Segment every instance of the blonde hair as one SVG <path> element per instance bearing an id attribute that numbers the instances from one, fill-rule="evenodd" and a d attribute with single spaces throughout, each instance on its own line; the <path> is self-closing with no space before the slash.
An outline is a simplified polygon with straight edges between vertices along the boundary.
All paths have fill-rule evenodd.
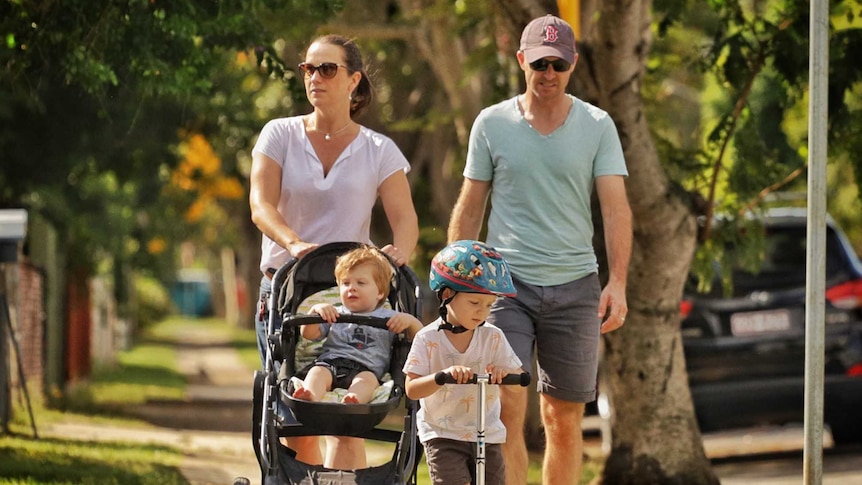
<path id="1" fill-rule="evenodd" d="M 337 258 L 334 274 L 340 286 L 342 280 L 346 277 L 348 272 L 359 266 L 367 264 L 371 265 L 375 283 L 379 291 L 383 294 L 382 298 L 378 302 L 378 306 L 382 304 L 388 297 L 390 290 L 390 286 L 393 275 L 393 270 L 392 265 L 388 258 L 377 249 L 369 246 L 361 246 L 342 255 Z"/>

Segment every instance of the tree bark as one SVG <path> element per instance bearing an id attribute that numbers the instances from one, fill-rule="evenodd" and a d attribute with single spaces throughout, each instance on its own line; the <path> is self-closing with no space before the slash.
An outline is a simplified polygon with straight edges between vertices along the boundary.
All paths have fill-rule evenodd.
<path id="1" fill-rule="evenodd" d="M 696 225 L 692 214 L 669 182 L 660 164 L 643 109 L 641 87 L 651 42 L 651 1 L 610 0 L 597 4 L 598 15 L 581 17 L 598 19 L 583 43 L 579 78 L 597 97 L 596 104 L 608 111 L 617 124 L 630 173 L 627 188 L 633 210 L 635 239 L 628 283 L 629 310 L 626 327 L 604 336 L 606 384 L 614 411 L 612 422 L 612 447 L 604 468 L 602 482 L 616 484 L 718 484 L 704 452 L 688 386 L 680 331 L 679 303 L 696 243 Z"/>

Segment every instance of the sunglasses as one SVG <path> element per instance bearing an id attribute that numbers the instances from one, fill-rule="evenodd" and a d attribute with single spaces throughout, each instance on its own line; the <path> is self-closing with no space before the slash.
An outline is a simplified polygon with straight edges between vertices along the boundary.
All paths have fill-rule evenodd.
<path id="1" fill-rule="evenodd" d="M 572 64 L 564 60 L 560 59 L 554 61 L 550 61 L 546 59 L 542 58 L 529 63 L 530 68 L 535 71 L 542 72 L 546 71 L 550 65 L 555 72 L 565 72 L 569 70 Z"/>
<path id="2" fill-rule="evenodd" d="M 313 64 L 306 62 L 298 64 L 298 67 L 304 74 L 307 78 L 313 76 L 315 72 L 319 72 L 322 77 L 328 79 L 334 78 L 337 73 L 338 68 L 341 67 L 347 69 L 347 66 L 329 62 L 325 62 L 315 66 Z"/>

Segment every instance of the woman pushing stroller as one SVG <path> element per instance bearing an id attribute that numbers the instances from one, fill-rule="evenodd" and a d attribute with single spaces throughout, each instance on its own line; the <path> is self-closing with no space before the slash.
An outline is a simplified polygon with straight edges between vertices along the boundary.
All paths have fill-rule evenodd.
<path id="1" fill-rule="evenodd" d="M 467 383 L 477 373 L 488 373 L 492 384 L 500 384 L 508 373 L 522 372 L 520 361 L 501 330 L 485 321 L 494 302 L 500 296 L 514 296 L 515 290 L 506 262 L 496 250 L 478 241 L 457 241 L 448 245 L 432 259 L 430 274 L 430 286 L 440 300 L 440 318 L 425 327 L 416 334 L 404 368 L 408 398 L 422 400 L 417 423 L 420 440 L 425 448 L 427 465 L 434 484 L 470 484 L 474 474 L 471 464 L 476 460 L 477 425 L 473 405 L 486 405 L 486 440 L 485 479 L 488 484 L 505 484 L 505 468 L 500 445 L 506 440 L 506 430 L 500 418 L 499 386 L 489 386 L 486 403 L 476 403 L 472 386 L 440 385 L 435 381 L 436 373 L 442 371 L 450 375 L 459 384 Z"/>

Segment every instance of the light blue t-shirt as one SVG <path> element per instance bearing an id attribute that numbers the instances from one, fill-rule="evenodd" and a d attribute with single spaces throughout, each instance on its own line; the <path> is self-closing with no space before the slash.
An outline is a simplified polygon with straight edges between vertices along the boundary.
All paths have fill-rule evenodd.
<path id="1" fill-rule="evenodd" d="M 605 111 L 569 95 L 573 104 L 565 123 L 549 135 L 542 135 L 533 129 L 520 112 L 517 96 L 486 108 L 479 114 L 471 130 L 466 165 L 463 175 L 473 180 L 492 181 L 487 243 L 499 250 L 508 262 L 514 276 L 529 284 L 544 286 L 552 286 L 570 282 L 597 271 L 598 266 L 592 243 L 593 229 L 590 200 L 595 178 L 606 175 L 628 175 L 618 134 L 612 119 Z"/>

